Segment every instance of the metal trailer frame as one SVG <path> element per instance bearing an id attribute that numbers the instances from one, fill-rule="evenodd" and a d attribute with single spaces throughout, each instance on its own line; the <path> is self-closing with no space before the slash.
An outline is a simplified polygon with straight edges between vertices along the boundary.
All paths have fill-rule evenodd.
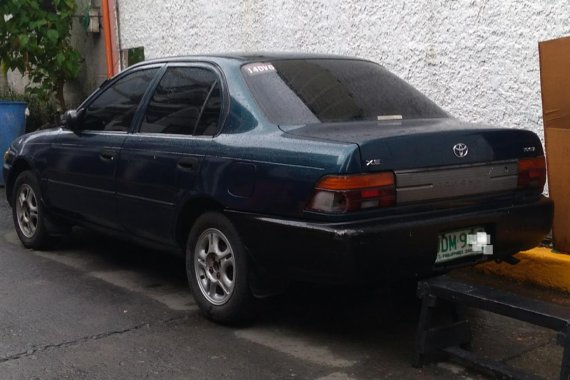
<path id="1" fill-rule="evenodd" d="M 521 371 L 503 363 L 478 357 L 471 352 L 471 330 L 464 312 L 466 307 L 477 308 L 557 331 L 558 343 L 564 347 L 560 373 L 560 380 L 570 380 L 570 308 L 519 295 L 487 286 L 470 283 L 451 278 L 446 275 L 424 281 L 418 282 L 418 297 L 422 299 L 421 312 L 416 335 L 414 366 L 419 367 L 431 361 L 436 361 L 444 357 L 450 357 L 486 373 L 512 379 L 536 380 L 538 377 Z M 433 319 L 435 310 L 447 312 L 450 320 L 446 325 L 434 326 Z"/>

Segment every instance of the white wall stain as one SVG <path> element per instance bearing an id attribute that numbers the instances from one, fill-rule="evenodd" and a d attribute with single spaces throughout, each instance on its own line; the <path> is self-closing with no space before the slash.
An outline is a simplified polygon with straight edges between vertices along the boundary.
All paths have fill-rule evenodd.
<path id="1" fill-rule="evenodd" d="M 291 0 L 199 0 L 190 1 L 119 0 L 122 48 L 144 46 L 146 58 L 175 55 L 243 51 L 296 51 L 347 54 L 370 59 L 379 62 L 414 85 L 459 119 L 487 123 L 499 126 L 524 128 L 536 131 L 542 138 L 542 116 L 537 42 L 570 34 L 570 2 L 566 0 L 489 0 L 385 1 L 363 0 L 309 0 L 300 2 Z"/>

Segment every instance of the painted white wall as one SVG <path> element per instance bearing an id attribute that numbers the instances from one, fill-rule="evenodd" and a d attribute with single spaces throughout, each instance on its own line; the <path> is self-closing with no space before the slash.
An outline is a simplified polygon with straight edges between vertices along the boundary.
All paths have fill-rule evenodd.
<path id="1" fill-rule="evenodd" d="M 121 49 L 144 46 L 146 58 L 177 55 L 235 51 L 303 51 L 353 55 L 377 61 L 414 85 L 453 115 L 463 120 L 489 123 L 500 126 L 526 128 L 543 135 L 538 52 L 537 42 L 570 34 L 570 0 L 425 0 L 421 1 L 327 0 L 119 0 Z"/>

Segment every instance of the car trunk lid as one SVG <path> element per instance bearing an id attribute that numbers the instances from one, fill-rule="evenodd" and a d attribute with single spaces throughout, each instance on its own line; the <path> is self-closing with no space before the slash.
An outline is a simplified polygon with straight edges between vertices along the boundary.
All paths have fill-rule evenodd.
<path id="1" fill-rule="evenodd" d="M 538 138 L 533 132 L 524 130 L 488 127 L 476 124 L 464 123 L 454 119 L 421 119 L 423 120 L 373 121 L 346 123 L 328 123 L 280 127 L 283 131 L 296 136 L 359 144 L 364 171 L 399 170 L 482 163 L 501 160 L 517 159 L 521 157 L 531 157 L 542 154 L 542 147 Z M 453 151 L 456 144 L 465 144 L 467 149 L 464 156 L 460 157 Z"/>
<path id="2" fill-rule="evenodd" d="M 542 146 L 536 134 L 525 130 L 496 128 L 460 122 L 454 119 L 427 119 L 425 120 L 397 120 L 391 121 L 311 124 L 299 127 L 281 127 L 285 132 L 301 137 L 356 143 L 360 147 L 362 171 L 369 172 L 391 170 L 396 176 L 397 203 L 402 203 L 489 193 L 497 193 L 516 189 L 518 172 L 517 163 L 519 158 L 542 155 Z"/>

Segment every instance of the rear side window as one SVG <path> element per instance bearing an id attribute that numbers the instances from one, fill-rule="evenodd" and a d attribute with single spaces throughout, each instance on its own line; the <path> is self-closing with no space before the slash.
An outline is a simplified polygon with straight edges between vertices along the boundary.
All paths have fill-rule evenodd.
<path id="1" fill-rule="evenodd" d="M 147 107 L 143 121 L 140 128 L 141 133 L 156 133 L 190 135 L 212 135 L 216 133 L 220 117 L 221 103 L 221 96 L 220 85 L 217 75 L 209 69 L 198 67 L 174 67 L 168 69 L 160 81 Z"/>
<path id="2" fill-rule="evenodd" d="M 154 68 L 141 70 L 128 74 L 103 91 L 85 110 L 83 118 L 82 129 L 96 131 L 119 131 L 126 132 L 129 128 L 140 101 L 158 69 Z"/>
<path id="3" fill-rule="evenodd" d="M 346 122 L 350 121 L 430 118 L 447 117 L 447 114 L 430 100 L 404 81 L 377 64 L 368 61 L 337 59 L 291 59 L 247 64 L 242 67 L 242 72 L 254 96 L 270 120 L 279 125 L 292 125 L 325 122 Z"/>

